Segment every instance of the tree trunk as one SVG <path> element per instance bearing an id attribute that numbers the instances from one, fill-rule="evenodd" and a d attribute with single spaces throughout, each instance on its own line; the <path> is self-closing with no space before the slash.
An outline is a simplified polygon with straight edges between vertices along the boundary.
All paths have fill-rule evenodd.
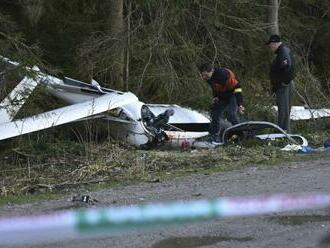
<path id="1" fill-rule="evenodd" d="M 279 28 L 278 17 L 279 1 L 277 0 L 268 0 L 268 21 L 269 25 L 268 32 L 269 35 L 274 34 L 279 34 Z"/>
<path id="2" fill-rule="evenodd" d="M 131 22 L 131 13 L 132 5 L 130 0 L 129 0 L 127 4 L 127 17 L 126 34 L 127 36 L 126 41 L 125 60 L 125 67 L 124 82 L 126 86 L 125 90 L 128 91 L 129 89 L 129 67 L 130 55 L 129 51 L 130 45 L 130 40 Z"/>
<path id="3" fill-rule="evenodd" d="M 107 0 L 105 9 L 107 16 L 106 21 L 107 19 L 106 26 L 106 31 L 109 37 L 112 41 L 110 45 L 111 47 L 111 56 L 108 58 L 109 60 L 111 71 L 111 76 L 110 80 L 111 85 L 120 86 L 118 87 L 124 88 L 123 78 L 124 68 L 124 46 L 125 44 L 123 36 L 123 29 L 124 25 L 123 14 L 123 0 Z"/>

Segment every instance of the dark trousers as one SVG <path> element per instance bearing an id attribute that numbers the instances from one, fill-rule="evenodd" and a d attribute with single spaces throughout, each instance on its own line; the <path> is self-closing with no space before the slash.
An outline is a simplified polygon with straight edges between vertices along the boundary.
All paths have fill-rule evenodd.
<path id="1" fill-rule="evenodd" d="M 233 125 L 238 124 L 239 122 L 238 113 L 238 108 L 236 100 L 236 98 L 234 95 L 227 99 L 220 99 L 218 102 L 213 104 L 211 110 L 211 115 L 210 132 L 211 136 L 219 136 L 221 132 L 225 128 L 220 124 L 224 123 L 225 116 L 229 122 Z"/>
<path id="2" fill-rule="evenodd" d="M 283 85 L 278 89 L 277 89 L 275 93 L 276 97 L 276 102 L 278 109 L 278 126 L 287 131 L 290 131 L 290 119 L 291 103 L 291 99 L 293 94 L 294 86 L 293 81 L 292 81 L 287 85 Z"/>

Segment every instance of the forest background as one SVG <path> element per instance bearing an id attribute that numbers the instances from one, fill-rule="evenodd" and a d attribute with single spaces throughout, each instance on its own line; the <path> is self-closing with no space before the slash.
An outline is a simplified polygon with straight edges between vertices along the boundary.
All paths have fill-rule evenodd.
<path id="1" fill-rule="evenodd" d="M 103 87 L 132 92 L 146 103 L 173 103 L 201 110 L 208 110 L 212 95 L 207 84 L 201 80 L 197 69 L 199 64 L 206 62 L 229 68 L 236 73 L 243 89 L 247 118 L 254 120 L 275 120 L 275 115 L 270 116 L 270 108 L 274 103 L 268 75 L 273 55 L 265 44 L 270 34 L 279 31 L 284 43 L 293 50 L 296 62 L 296 71 L 294 104 L 317 108 L 330 106 L 329 94 L 330 90 L 330 0 L 199 0 L 68 0 L 0 0 L 0 54 L 24 65 L 38 65 L 42 70 L 59 77 L 66 76 L 88 82 L 94 77 Z M 70 125 L 66 128 L 32 134 L 1 144 L 1 174 L 2 181 L 0 195 L 30 191 L 40 187 L 50 189 L 55 185 L 63 186 L 85 181 L 112 180 L 118 177 L 144 177 L 157 172 L 183 166 L 196 167 L 196 161 L 204 161 L 205 165 L 234 167 L 237 161 L 242 164 L 262 162 L 281 157 L 278 152 L 268 147 L 242 151 L 243 147 L 224 149 L 216 153 L 179 157 L 172 155 L 156 155 L 152 153 L 127 153 L 124 148 L 110 144 L 94 145 L 95 137 L 90 126 L 84 126 L 79 130 Z M 42 90 L 37 90 L 24 107 L 21 115 L 30 115 L 52 109 L 62 104 Z M 318 145 L 322 145 L 323 138 L 329 135 L 330 125 L 327 121 L 304 125 L 308 139 Z M 72 133 L 80 142 L 71 143 Z M 2 88 L 0 93 L 4 95 L 8 89 Z M 241 156 L 246 153 L 246 160 Z M 234 160 L 237 155 L 241 160 Z"/>
<path id="2" fill-rule="evenodd" d="M 264 43 L 276 25 L 269 21 L 271 4 L 278 1 L 216 0 L 203 1 L 199 0 L 166 1 L 90 0 L 0 0 L 0 50 L 2 55 L 21 62 L 35 64 L 59 76 L 63 75 L 86 81 L 93 77 L 104 86 L 119 90 L 132 91 L 143 101 L 152 102 L 175 103 L 207 110 L 210 94 L 207 84 L 201 81 L 197 67 L 200 63 L 207 62 L 230 68 L 235 71 L 243 86 L 245 103 L 253 113 L 272 101 L 268 77 L 268 72 L 273 55 Z M 326 0 L 292 0 L 279 2 L 277 26 L 284 41 L 293 51 L 297 62 L 296 103 L 317 107 L 329 104 L 330 58 L 330 2 Z"/>

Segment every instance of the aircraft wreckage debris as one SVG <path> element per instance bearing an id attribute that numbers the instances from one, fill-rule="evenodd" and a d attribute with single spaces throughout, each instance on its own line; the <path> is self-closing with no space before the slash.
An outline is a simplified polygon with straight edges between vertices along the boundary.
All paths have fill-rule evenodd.
<path id="1" fill-rule="evenodd" d="M 291 144 L 301 143 L 302 147 L 308 145 L 307 139 L 299 135 L 288 134 L 272 123 L 251 121 L 240 123 L 224 130 L 221 143 L 213 144 L 207 141 L 210 119 L 197 111 L 176 105 L 162 104 L 146 104 L 142 102 L 131 92 L 123 92 L 103 87 L 93 79 L 90 84 L 66 77 L 61 79 L 41 72 L 38 67 L 24 67 L 32 75 L 26 75 L 0 104 L 0 129 L 7 130 L 0 135 L 0 140 L 6 139 L 72 122 L 99 118 L 103 119 L 109 123 L 109 133 L 116 139 L 144 149 L 150 149 L 160 147 L 177 148 L 184 150 L 191 148 L 214 149 L 224 144 L 234 135 L 241 132 L 252 131 L 263 129 L 274 129 L 278 134 L 249 135 L 250 138 L 269 139 L 287 138 Z M 39 84 L 44 84 L 51 94 L 69 104 L 69 106 L 17 120 L 13 120 L 31 93 Z M 294 106 L 292 110 L 292 119 L 297 120 L 330 116 L 330 109 L 309 109 Z M 6 69 L 19 66 L 19 63 L 0 56 L 4 65 L 1 81 L 6 81 Z M 17 103 L 13 106 L 11 102 Z"/>

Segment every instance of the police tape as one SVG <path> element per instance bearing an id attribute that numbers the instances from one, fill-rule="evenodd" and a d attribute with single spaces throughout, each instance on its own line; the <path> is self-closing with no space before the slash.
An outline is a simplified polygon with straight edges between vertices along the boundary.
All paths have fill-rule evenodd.
<path id="1" fill-rule="evenodd" d="M 58 241 L 102 235 L 108 235 L 125 232 L 132 230 L 140 230 L 143 228 L 161 226 L 168 224 L 178 224 L 187 222 L 207 220 L 219 218 L 251 216 L 258 215 L 328 207 L 330 206 L 330 195 L 326 194 L 310 194 L 282 194 L 266 196 L 244 197 L 226 197 L 209 200 L 180 201 L 164 203 L 105 208 L 95 209 L 97 208 L 56 212 L 51 214 L 8 218 L 0 219 L 0 244 L 23 244 Z"/>

